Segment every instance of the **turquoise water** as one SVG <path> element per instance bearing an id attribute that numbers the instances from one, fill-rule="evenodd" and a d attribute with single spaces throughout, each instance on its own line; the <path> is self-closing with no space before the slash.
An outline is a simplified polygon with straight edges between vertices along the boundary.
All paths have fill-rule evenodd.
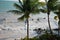
<path id="1" fill-rule="evenodd" d="M 12 5 L 17 2 L 15 1 L 0 1 L 0 12 L 6 12 L 6 11 L 15 9 L 16 8 Z"/>

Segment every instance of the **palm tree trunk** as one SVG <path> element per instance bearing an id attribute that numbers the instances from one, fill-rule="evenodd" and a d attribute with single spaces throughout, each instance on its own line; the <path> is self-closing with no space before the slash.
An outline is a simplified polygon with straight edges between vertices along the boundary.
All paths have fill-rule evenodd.
<path id="1" fill-rule="evenodd" d="M 29 40 L 29 21 L 27 17 L 27 40 Z"/>
<path id="2" fill-rule="evenodd" d="M 47 13 L 48 17 L 48 23 L 50 31 L 50 34 L 52 34 L 52 30 L 50 24 L 49 16 L 49 12 Z"/>
<path id="3" fill-rule="evenodd" d="M 46 2 L 47 10 L 48 12 L 47 13 L 48 19 L 48 23 L 50 31 L 50 34 L 53 34 L 50 24 L 49 15 L 50 15 L 50 11 L 47 0 L 45 0 Z"/>

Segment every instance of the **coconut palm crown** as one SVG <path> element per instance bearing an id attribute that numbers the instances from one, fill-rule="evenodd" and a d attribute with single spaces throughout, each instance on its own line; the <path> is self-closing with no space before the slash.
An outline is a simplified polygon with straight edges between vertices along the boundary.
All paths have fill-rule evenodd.
<path id="1" fill-rule="evenodd" d="M 39 0 L 21 0 L 23 1 L 19 0 L 19 4 L 15 3 L 14 2 L 14 6 L 15 6 L 17 10 L 10 10 L 7 12 L 12 12 L 16 14 L 21 14 L 19 15 L 23 14 L 24 15 L 19 18 L 18 19 L 18 20 L 23 19 L 29 17 L 30 14 L 36 14 L 40 12 L 39 5 L 41 5 L 39 1 L 38 3 Z"/>
<path id="2" fill-rule="evenodd" d="M 18 20 L 24 20 L 25 19 L 26 20 L 26 24 L 27 24 L 27 40 L 29 40 L 29 20 L 28 19 L 29 19 L 29 16 L 30 14 L 36 14 L 40 12 L 40 5 L 43 6 L 41 2 L 39 2 L 39 0 L 23 0 L 21 1 L 21 0 L 18 0 L 19 1 L 19 4 L 16 3 L 14 3 L 14 7 L 16 7 L 17 10 L 10 10 L 8 12 L 12 12 L 16 14 L 19 14 L 22 15 L 21 17 L 18 18 Z M 22 14 L 23 14 L 23 15 Z"/>

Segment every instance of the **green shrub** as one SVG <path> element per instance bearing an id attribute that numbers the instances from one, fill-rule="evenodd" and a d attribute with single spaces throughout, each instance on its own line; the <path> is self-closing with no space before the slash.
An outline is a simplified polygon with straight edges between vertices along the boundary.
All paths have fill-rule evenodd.
<path id="1" fill-rule="evenodd" d="M 60 36 L 54 35 L 52 35 L 48 33 L 49 34 L 44 34 L 38 37 L 29 38 L 29 40 L 60 40 Z M 27 40 L 26 37 L 23 39 L 21 40 Z"/>

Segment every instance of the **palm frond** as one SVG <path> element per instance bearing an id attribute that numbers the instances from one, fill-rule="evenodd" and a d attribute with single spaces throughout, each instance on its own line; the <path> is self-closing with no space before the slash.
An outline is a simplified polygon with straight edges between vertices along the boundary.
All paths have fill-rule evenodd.
<path id="1" fill-rule="evenodd" d="M 37 1 L 39 0 L 30 0 L 30 6 L 33 6 L 38 3 Z"/>
<path id="2" fill-rule="evenodd" d="M 24 16 L 26 15 L 24 15 L 20 17 L 19 16 L 18 21 L 23 21 L 24 20 Z"/>
<path id="3" fill-rule="evenodd" d="M 36 7 L 39 7 L 37 6 L 41 4 L 38 3 L 37 4 L 31 5 L 32 9 Z"/>
<path id="4" fill-rule="evenodd" d="M 47 9 L 40 9 L 41 12 L 46 13 L 47 13 Z"/>
<path id="5" fill-rule="evenodd" d="M 17 7 L 15 8 L 20 10 L 23 11 L 23 7 L 22 6 L 15 3 L 14 2 L 14 6 Z"/>
<path id="6" fill-rule="evenodd" d="M 11 12 L 15 14 L 19 14 L 18 15 L 23 13 L 23 12 L 16 10 L 10 10 L 6 12 Z"/>
<path id="7" fill-rule="evenodd" d="M 34 2 L 31 2 L 30 8 L 31 6 L 31 13 L 32 11 L 35 15 L 35 12 L 38 13 L 40 12 L 40 9 L 39 8 L 46 5 L 46 3 L 44 2 L 40 2 L 37 0 L 33 0 L 35 1 L 31 0 Z"/>
<path id="8" fill-rule="evenodd" d="M 40 9 L 36 9 L 36 10 L 31 11 L 31 14 L 39 14 L 40 13 Z"/>
<path id="9" fill-rule="evenodd" d="M 57 15 L 60 15 L 60 13 L 55 11 L 54 13 Z"/>
<path id="10" fill-rule="evenodd" d="M 19 1 L 19 2 L 22 6 L 23 4 L 21 0 L 19 0 Z"/>
<path id="11" fill-rule="evenodd" d="M 60 4 L 58 4 L 54 7 L 57 9 L 60 9 Z"/>
<path id="12" fill-rule="evenodd" d="M 41 5 L 39 6 L 45 6 L 47 4 L 44 2 L 41 2 L 37 3 Z"/>
<path id="13" fill-rule="evenodd" d="M 30 2 L 34 4 L 38 2 L 40 0 L 30 0 Z"/>
<path id="14" fill-rule="evenodd" d="M 47 5 L 43 2 L 38 2 L 38 3 L 33 5 L 31 8 L 31 10 L 35 10 L 35 8 L 36 8 L 40 9 L 39 8 L 44 6 Z"/>
<path id="15" fill-rule="evenodd" d="M 54 2 L 52 3 L 59 1 L 57 0 L 48 0 L 48 2 Z"/>
<path id="16" fill-rule="evenodd" d="M 47 4 L 47 6 L 51 9 L 53 9 L 54 5 L 56 4 L 58 0 L 49 0 Z"/>

